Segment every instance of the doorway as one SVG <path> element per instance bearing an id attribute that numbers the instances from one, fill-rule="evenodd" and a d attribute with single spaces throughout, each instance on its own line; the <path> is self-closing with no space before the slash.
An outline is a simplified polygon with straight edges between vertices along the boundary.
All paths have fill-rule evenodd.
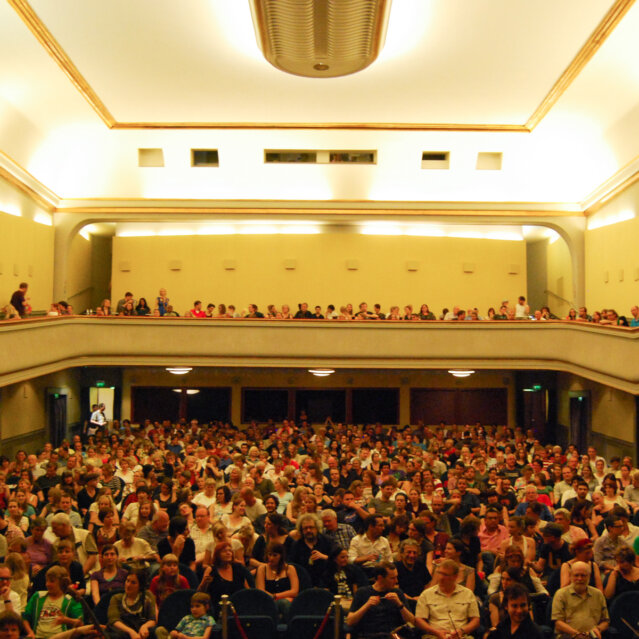
<path id="1" fill-rule="evenodd" d="M 67 394 L 52 393 L 47 395 L 48 427 L 48 431 L 50 435 L 50 440 L 54 448 L 57 448 L 67 436 Z"/>
<path id="2" fill-rule="evenodd" d="M 115 390 L 113 387 L 94 387 L 89 387 L 89 405 L 83 408 L 83 414 L 86 409 L 90 415 L 92 406 L 101 404 L 105 404 L 105 411 L 104 412 L 107 422 L 111 423 L 114 418 Z"/>
<path id="3" fill-rule="evenodd" d="M 570 397 L 570 443 L 574 445 L 578 450 L 586 450 L 588 443 L 587 439 L 590 426 L 590 399 L 589 394 L 584 394 L 580 393 Z"/>

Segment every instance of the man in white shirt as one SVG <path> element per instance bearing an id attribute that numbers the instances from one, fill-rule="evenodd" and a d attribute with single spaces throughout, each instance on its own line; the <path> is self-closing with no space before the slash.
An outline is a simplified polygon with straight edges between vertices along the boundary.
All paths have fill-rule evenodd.
<path id="1" fill-rule="evenodd" d="M 349 561 L 357 564 L 370 571 L 380 562 L 392 562 L 392 552 L 387 538 L 383 536 L 385 527 L 384 518 L 379 515 L 371 515 L 367 521 L 367 530 L 363 533 L 354 537 L 351 541 L 348 553 Z"/>
<path id="2" fill-rule="evenodd" d="M 10 569 L 6 566 L 0 564 L 0 613 L 7 612 L 13 612 L 19 615 L 22 613 L 22 609 L 19 595 L 12 590 L 11 589 L 11 584 L 12 574 Z"/>

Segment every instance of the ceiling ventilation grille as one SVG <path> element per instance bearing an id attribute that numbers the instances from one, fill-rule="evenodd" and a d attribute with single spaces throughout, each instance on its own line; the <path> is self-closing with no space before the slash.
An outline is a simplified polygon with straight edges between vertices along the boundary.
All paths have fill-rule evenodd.
<path id="1" fill-rule="evenodd" d="M 450 152 L 441 152 L 429 151 L 422 153 L 422 169 L 442 169 L 446 170 L 450 168 Z"/>
<path id="2" fill-rule="evenodd" d="M 376 164 L 377 151 L 373 150 L 265 150 L 265 163 L 295 163 L 318 164 Z"/>
<path id="3" fill-rule="evenodd" d="M 477 156 L 476 170 L 502 170 L 502 152 L 479 152 Z"/>
<path id="4" fill-rule="evenodd" d="M 138 148 L 138 167 L 164 167 L 164 157 L 162 148 Z"/>
<path id="5" fill-rule="evenodd" d="M 364 69 L 376 59 L 384 43 L 391 0 L 249 0 L 259 45 L 269 63 L 282 71 L 308 77 L 333 77 L 346 75 Z"/>
<path id="6" fill-rule="evenodd" d="M 219 157 L 217 149 L 191 149 L 191 167 L 215 167 L 219 166 Z"/>

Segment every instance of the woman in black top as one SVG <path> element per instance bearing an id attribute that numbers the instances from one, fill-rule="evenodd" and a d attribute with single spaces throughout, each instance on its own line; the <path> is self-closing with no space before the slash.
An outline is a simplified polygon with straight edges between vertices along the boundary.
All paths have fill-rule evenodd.
<path id="1" fill-rule="evenodd" d="M 270 543 L 267 549 L 267 563 L 260 565 L 257 570 L 256 579 L 256 588 L 269 593 L 275 601 L 282 622 L 287 622 L 291 601 L 299 594 L 299 582 L 297 572 L 294 566 L 286 563 L 284 545 L 277 543 Z"/>
<path id="2" fill-rule="evenodd" d="M 215 547 L 212 557 L 212 565 L 205 568 L 204 575 L 198 590 L 208 592 L 215 607 L 223 594 L 230 595 L 242 589 L 251 587 L 252 579 L 249 572 L 241 563 L 233 561 L 233 551 L 229 542 L 220 542 Z M 214 614 L 218 614 L 216 609 Z"/>
<path id="3" fill-rule="evenodd" d="M 195 545 L 193 541 L 190 537 L 186 519 L 180 516 L 176 516 L 171 519 L 169 523 L 168 537 L 161 540 L 158 544 L 158 554 L 162 557 L 167 554 L 173 554 L 177 556 L 180 563 L 190 567 L 192 571 L 195 570 Z"/>

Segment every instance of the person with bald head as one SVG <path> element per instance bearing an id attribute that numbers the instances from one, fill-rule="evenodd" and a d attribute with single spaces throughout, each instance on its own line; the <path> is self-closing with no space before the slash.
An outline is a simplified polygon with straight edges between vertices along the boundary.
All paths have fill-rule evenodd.
<path id="1" fill-rule="evenodd" d="M 574 637 L 581 634 L 594 636 L 601 639 L 602 634 L 609 627 L 609 617 L 605 598 L 602 592 L 596 588 L 588 585 L 590 578 L 591 566 L 584 562 L 575 562 L 572 567 L 571 574 L 571 584 L 558 590 L 553 598 L 551 619 L 555 622 L 555 635 L 561 639 L 569 637 Z"/>

